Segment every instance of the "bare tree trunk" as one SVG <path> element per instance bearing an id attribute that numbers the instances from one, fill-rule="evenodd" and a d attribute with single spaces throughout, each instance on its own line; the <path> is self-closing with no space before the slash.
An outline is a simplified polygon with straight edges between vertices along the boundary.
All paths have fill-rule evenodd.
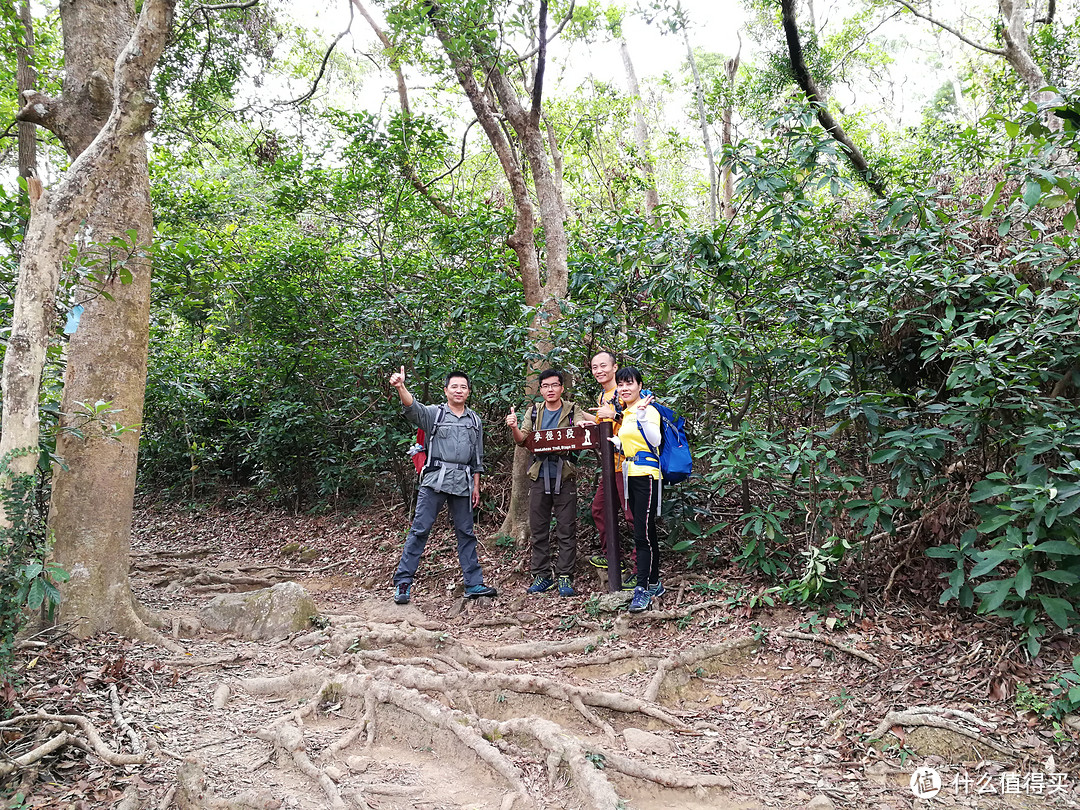
<path id="1" fill-rule="evenodd" d="M 704 92 L 686 27 L 684 26 L 682 30 L 687 50 L 688 59 L 695 85 L 695 90 L 704 145 L 708 166 L 710 191 L 709 192 L 710 224 L 715 226 L 717 218 L 717 175 L 713 151 L 710 138 L 704 98 Z"/>
<path id="2" fill-rule="evenodd" d="M 1027 0 L 999 0 L 999 12 L 1001 16 L 1001 29 L 1006 48 L 991 47 L 972 39 L 953 26 L 947 24 L 922 11 L 908 0 L 894 0 L 918 17 L 951 34 L 962 42 L 981 51 L 1004 58 L 1029 88 L 1031 98 L 1038 103 L 1053 100 L 1053 94 L 1043 91 L 1047 84 L 1044 73 L 1032 57 L 1026 25 L 1027 11 Z M 1046 16 L 1036 19 L 1032 13 L 1032 24 L 1052 24 L 1054 13 L 1054 2 L 1050 2 Z M 1060 129 L 1064 123 L 1056 116 L 1047 116 L 1047 125 L 1055 129 Z"/>
<path id="3" fill-rule="evenodd" d="M 36 77 L 34 49 L 34 29 L 28 0 L 23 0 L 19 10 L 19 17 L 22 25 L 24 41 L 16 47 L 17 67 L 17 89 L 20 101 L 23 93 L 32 89 L 36 83 Z M 19 176 L 27 179 L 36 176 L 37 163 L 36 148 L 36 130 L 33 123 L 18 121 L 18 164 Z"/>
<path id="4" fill-rule="evenodd" d="M 619 42 L 620 50 L 627 75 L 628 87 L 633 104 L 635 125 L 635 139 L 638 152 L 638 164 L 642 171 L 646 183 L 645 200 L 645 210 L 647 221 L 653 223 L 653 211 L 659 203 L 654 167 L 651 157 L 648 140 L 648 128 L 644 113 L 644 105 L 640 87 L 625 38 L 620 38 Z"/>
<path id="5" fill-rule="evenodd" d="M 722 114 L 722 142 L 725 155 L 732 145 L 732 127 L 735 78 L 739 67 L 741 54 L 741 36 L 740 38 L 740 48 L 735 57 L 725 62 L 725 73 L 728 80 L 729 97 Z M 735 215 L 735 210 L 733 205 L 734 191 L 734 177 L 731 161 L 725 158 L 721 168 L 723 184 L 723 216 L 730 221 Z"/>
<path id="6" fill-rule="evenodd" d="M 111 237 L 135 228 L 140 246 L 148 246 L 152 230 L 144 133 L 149 127 L 155 101 L 149 91 L 149 79 L 170 33 L 175 0 L 145 0 L 137 25 L 132 5 L 111 0 L 65 0 L 60 4 L 65 46 L 65 79 L 59 100 L 28 92 L 20 118 L 48 128 L 58 136 L 74 161 L 62 179 L 35 207 L 24 244 L 12 337 L 16 350 L 5 357 L 3 433 L 0 450 L 38 445 L 37 406 L 42 364 L 56 313 L 54 301 L 60 270 L 70 245 L 82 227 L 101 257 Z M 83 618 L 77 629 L 86 634 L 110 628 L 141 636 L 150 632 L 137 618 L 128 587 L 127 572 L 138 431 L 108 439 L 96 424 L 84 425 L 85 444 L 62 434 L 57 446 L 69 470 L 56 469 L 49 525 L 56 538 L 55 558 L 73 576 L 63 589 L 62 618 Z M 146 258 L 124 257 L 134 280 L 128 286 L 117 283 L 119 268 L 112 264 L 106 283 L 114 302 L 99 296 L 86 303 L 86 310 L 70 346 L 64 396 L 64 423 L 70 426 L 79 402 L 111 401 L 121 421 L 134 428 L 141 420 L 147 354 L 150 271 Z M 101 66 L 116 65 L 110 77 Z"/>

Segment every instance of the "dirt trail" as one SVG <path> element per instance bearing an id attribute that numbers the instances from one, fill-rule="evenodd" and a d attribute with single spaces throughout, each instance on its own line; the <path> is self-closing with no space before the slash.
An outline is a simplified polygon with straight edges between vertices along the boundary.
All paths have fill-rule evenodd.
<path id="1" fill-rule="evenodd" d="M 82 797 L 104 778 L 113 782 L 84 807 L 116 805 L 125 787 L 141 807 L 417 808 L 503 810 L 522 807 L 657 810 L 746 810 L 815 807 L 857 808 L 970 807 L 1079 807 L 1077 781 L 1070 775 L 1012 792 L 1006 773 L 1043 774 L 1049 756 L 1065 771 L 1077 751 L 1072 738 L 1056 741 L 1009 702 L 984 699 L 969 684 L 993 666 L 997 640 L 985 627 L 931 626 L 915 615 L 880 616 L 830 630 L 818 618 L 787 609 L 749 611 L 741 586 L 708 584 L 685 573 L 673 575 L 656 611 L 637 617 L 604 610 L 593 592 L 564 600 L 552 594 L 526 597 L 515 548 L 491 546 L 481 558 L 488 576 L 504 593 L 492 602 L 465 604 L 453 594 L 455 567 L 448 532 L 433 537 L 411 606 L 396 606 L 389 598 L 390 543 L 370 526 L 324 531 L 358 553 L 348 565 L 333 565 L 334 547 L 303 564 L 280 553 L 291 536 L 319 536 L 314 525 L 260 522 L 261 534 L 235 517 L 207 519 L 177 511 L 144 516 L 133 557 L 132 590 L 179 634 L 186 656 L 103 637 L 42 680 L 38 692 L 56 694 L 73 678 L 72 705 L 108 729 L 112 718 L 102 704 L 106 682 L 118 685 L 123 716 L 151 750 L 150 763 L 110 772 L 79 752 L 52 766 L 59 782 L 41 778 L 25 807 L 79 807 L 75 789 L 61 790 L 66 774 L 79 773 Z M 194 631 L 198 610 L 215 592 L 295 578 L 315 597 L 328 624 L 279 642 L 259 643 Z M 896 728 L 880 752 L 866 740 L 888 711 L 933 706 L 937 716 L 1015 753 L 1011 759 L 948 729 Z M 918 765 L 938 769 L 945 785 L 931 805 L 913 797 L 909 776 Z M 113 726 L 105 742 L 122 751 L 125 736 Z M 204 784 L 218 799 L 186 804 Z M 577 581 L 584 592 L 599 585 L 583 570 Z M 974 788 L 985 777 L 993 792 Z"/>

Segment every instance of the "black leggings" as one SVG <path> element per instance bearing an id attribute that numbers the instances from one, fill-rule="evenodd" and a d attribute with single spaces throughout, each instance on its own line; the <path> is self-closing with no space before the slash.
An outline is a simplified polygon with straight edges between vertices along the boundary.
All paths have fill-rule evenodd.
<path id="1" fill-rule="evenodd" d="M 659 583 L 659 548 L 656 525 L 657 513 L 657 480 L 649 476 L 632 476 L 627 479 L 627 494 L 632 515 L 637 561 L 637 583 L 641 586 Z"/>

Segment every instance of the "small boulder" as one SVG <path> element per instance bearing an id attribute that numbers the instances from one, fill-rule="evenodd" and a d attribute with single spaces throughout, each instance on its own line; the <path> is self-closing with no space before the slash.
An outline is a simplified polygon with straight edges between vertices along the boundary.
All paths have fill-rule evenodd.
<path id="1" fill-rule="evenodd" d="M 655 734 L 634 728 L 626 728 L 623 733 L 627 748 L 633 753 L 671 755 L 675 753 L 675 748 L 672 742 L 665 738 Z"/>
<path id="2" fill-rule="evenodd" d="M 823 794 L 820 794 L 811 799 L 807 806 L 807 810 L 835 810 L 835 805 L 829 797 Z"/>
<path id="3" fill-rule="evenodd" d="M 216 597 L 200 610 L 199 617 L 204 626 L 215 631 L 232 633 L 237 636 L 254 640 L 280 639 L 297 632 L 310 629 L 312 619 L 319 615 L 315 603 L 303 587 L 294 582 L 284 582 L 265 589 L 236 594 L 223 594 Z"/>
<path id="4" fill-rule="evenodd" d="M 631 591 L 618 591 L 614 592 L 604 593 L 595 597 L 598 610 L 605 612 L 614 612 L 623 610 L 631 601 L 633 594 Z"/>

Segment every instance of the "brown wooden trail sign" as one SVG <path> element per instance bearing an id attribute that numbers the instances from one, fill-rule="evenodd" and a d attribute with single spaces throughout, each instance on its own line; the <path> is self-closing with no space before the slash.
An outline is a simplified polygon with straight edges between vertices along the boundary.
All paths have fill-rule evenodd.
<path id="1" fill-rule="evenodd" d="M 617 504 L 618 492 L 615 481 L 614 445 L 608 440 L 613 436 L 611 422 L 603 422 L 599 424 L 542 430 L 535 430 L 526 435 L 525 445 L 535 454 L 562 453 L 585 450 L 600 450 L 601 474 L 606 497 L 604 502 L 606 545 L 608 564 L 608 586 L 610 593 L 621 590 L 621 566 L 619 536 L 617 517 L 622 513 Z"/>

